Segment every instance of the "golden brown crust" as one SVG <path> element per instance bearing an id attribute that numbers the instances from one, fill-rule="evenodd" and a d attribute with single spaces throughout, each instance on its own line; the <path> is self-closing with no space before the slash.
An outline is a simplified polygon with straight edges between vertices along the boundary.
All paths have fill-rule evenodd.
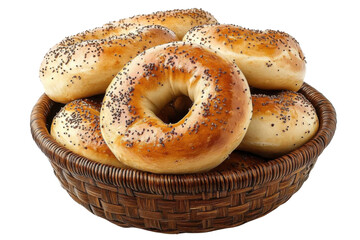
<path id="1" fill-rule="evenodd" d="M 305 59 L 298 42 L 288 34 L 283 32 L 270 30 L 263 31 L 247 29 L 234 25 L 216 25 L 211 25 L 199 26 L 192 29 L 185 35 L 183 40 L 187 42 L 197 43 L 210 48 L 219 54 L 236 63 L 245 75 L 248 81 L 250 86 L 262 89 L 280 89 L 297 91 L 302 85 L 305 74 Z"/>
<path id="2" fill-rule="evenodd" d="M 128 166 L 142 170 L 160 173 L 186 173 L 206 171 L 218 165 L 238 146 L 244 135 L 250 121 L 252 107 L 250 97 L 250 93 L 246 80 L 236 65 L 230 62 L 198 45 L 186 44 L 182 42 L 178 42 L 158 46 L 148 50 L 134 58 L 113 80 L 106 92 L 101 113 L 101 129 L 103 136 L 109 147 L 118 159 Z M 193 101 L 193 105 L 187 115 L 177 123 L 165 124 L 156 115 L 169 101 L 179 95 L 187 95 Z"/>
<path id="3" fill-rule="evenodd" d="M 146 49 L 161 44 L 178 40 L 173 32 L 161 26 L 148 26 L 139 28 L 138 25 L 125 24 L 114 27 L 110 27 L 97 28 L 65 39 L 50 50 L 45 56 L 40 68 L 40 78 L 44 86 L 46 94 L 53 100 L 57 102 L 66 103 L 76 99 L 82 98 L 104 93 L 108 85 L 116 74 L 127 62 Z"/>
<path id="4" fill-rule="evenodd" d="M 93 161 L 118 167 L 124 168 L 126 166 L 119 162 L 107 146 L 101 134 L 99 117 L 100 113 L 101 103 L 102 102 L 88 99 L 79 99 L 71 102 L 65 105 L 57 114 L 54 118 L 51 127 L 51 134 L 58 143 L 77 154 Z"/>
<path id="5" fill-rule="evenodd" d="M 271 158 L 277 157 L 287 153 L 299 147 L 311 139 L 316 133 L 319 125 L 319 121 L 315 109 L 311 104 L 302 94 L 290 91 L 285 91 L 269 95 L 261 94 L 252 94 L 253 112 L 252 120 L 245 136 L 238 149 L 251 152 L 258 155 Z"/>
<path id="6" fill-rule="evenodd" d="M 138 30 L 139 30 L 144 27 L 137 24 L 120 24 L 122 25 L 113 26 L 99 27 L 79 33 L 75 35 L 64 38 L 63 40 L 54 46 L 51 50 L 53 50 L 60 47 L 64 47 L 73 45 L 76 43 L 80 43 L 85 41 L 94 40 L 108 39 L 109 38 L 136 32 Z"/>
<path id="7" fill-rule="evenodd" d="M 192 8 L 194 9 L 190 9 L 182 10 L 178 9 L 166 11 L 160 11 L 150 14 L 143 15 L 139 15 L 117 21 L 112 22 L 104 26 L 113 26 L 119 24 L 129 24 L 152 25 L 158 25 L 163 26 L 175 32 L 178 38 L 181 40 L 187 31 L 196 26 L 207 24 L 215 24 L 219 22 L 209 13 L 201 9 Z"/>

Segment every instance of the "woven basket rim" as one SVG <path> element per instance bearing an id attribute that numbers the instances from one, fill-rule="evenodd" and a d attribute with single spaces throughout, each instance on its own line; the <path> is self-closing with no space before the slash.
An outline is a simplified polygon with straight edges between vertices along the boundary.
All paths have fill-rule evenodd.
<path id="1" fill-rule="evenodd" d="M 34 140 L 50 161 L 80 178 L 83 177 L 91 178 L 98 182 L 105 184 L 109 187 L 126 187 L 138 191 L 155 194 L 191 193 L 229 191 L 251 187 L 275 180 L 289 174 L 305 165 L 312 159 L 318 157 L 330 142 L 335 132 L 336 126 L 336 112 L 330 101 L 315 89 L 305 82 L 299 92 L 303 94 L 314 106 L 317 112 L 320 122 L 319 130 L 315 136 L 309 141 L 299 148 L 281 157 L 238 170 L 233 170 L 213 171 L 208 173 L 186 174 L 157 174 L 131 169 L 122 169 L 91 161 L 74 153 L 60 145 L 52 138 L 47 129 L 46 125 L 47 117 L 54 102 L 48 98 L 46 94 L 42 95 L 32 110 L 30 126 L 32 135 Z"/>

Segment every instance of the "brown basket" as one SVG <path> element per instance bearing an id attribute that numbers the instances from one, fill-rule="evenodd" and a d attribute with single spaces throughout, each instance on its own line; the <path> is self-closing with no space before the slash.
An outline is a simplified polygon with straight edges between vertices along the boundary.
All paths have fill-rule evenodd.
<path id="1" fill-rule="evenodd" d="M 336 113 L 331 103 L 320 93 L 309 85 L 305 84 L 300 91 L 315 107 L 320 120 L 319 130 L 315 137 L 304 145 L 296 150 L 279 158 L 240 169 L 231 169 L 198 174 L 174 175 L 156 174 L 128 169 L 121 169 L 93 162 L 73 153 L 56 143 L 49 133 L 48 128 L 52 118 L 61 105 L 52 101 L 44 94 L 40 98 L 32 110 L 31 119 L 31 132 L 36 143 L 49 159 L 56 175 L 60 181 L 62 186 L 74 200 L 96 215 L 124 227 L 136 227 L 154 231 L 170 233 L 193 232 L 203 232 L 236 226 L 260 217 L 270 212 L 288 200 L 302 185 L 307 178 L 318 157 L 331 140 L 334 134 L 336 126 Z"/>

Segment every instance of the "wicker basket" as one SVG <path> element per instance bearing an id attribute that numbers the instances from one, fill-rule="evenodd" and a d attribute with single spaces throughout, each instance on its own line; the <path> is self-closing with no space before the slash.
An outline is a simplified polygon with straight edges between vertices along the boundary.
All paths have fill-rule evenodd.
<path id="1" fill-rule="evenodd" d="M 332 105 L 321 93 L 305 83 L 300 92 L 311 101 L 317 111 L 320 121 L 319 131 L 313 139 L 295 151 L 276 159 L 239 169 L 231 169 L 198 174 L 174 175 L 163 175 L 127 169 L 120 169 L 93 162 L 77 155 L 57 144 L 48 132 L 50 122 L 60 105 L 51 101 L 44 93 L 34 107 L 31 116 L 31 132 L 36 143 L 49 159 L 54 171 L 62 186 L 74 200 L 86 208 L 94 214 L 123 227 L 136 227 L 154 231 L 170 233 L 193 232 L 203 232 L 236 226 L 260 217 L 270 212 L 288 200 L 302 185 L 307 178 L 318 157 L 331 140 L 334 134 L 336 126 L 336 114 Z"/>

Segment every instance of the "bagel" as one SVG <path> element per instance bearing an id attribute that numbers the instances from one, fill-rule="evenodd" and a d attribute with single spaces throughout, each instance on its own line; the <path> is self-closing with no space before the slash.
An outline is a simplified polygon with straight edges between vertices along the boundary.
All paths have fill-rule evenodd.
<path id="1" fill-rule="evenodd" d="M 136 57 L 123 68 L 109 85 L 104 98 L 100 116 L 101 132 L 107 144 L 119 161 L 132 168 L 155 173 L 190 173 L 207 171 L 219 165 L 240 143 L 250 122 L 252 108 L 249 88 L 246 80 L 238 67 L 229 61 L 198 45 L 177 42 L 158 46 L 147 50 Z M 178 122 L 169 124 L 165 123 L 156 116 L 166 104 L 179 95 L 187 96 L 194 102 L 188 113 Z"/>
<path id="2" fill-rule="evenodd" d="M 253 114 L 252 119 L 247 132 L 243 140 L 237 149 L 250 152 L 268 158 L 274 158 L 287 153 L 299 147 L 311 139 L 316 133 L 319 126 L 319 122 L 316 111 L 312 105 L 302 94 L 290 91 L 283 91 L 279 93 L 263 94 L 252 94 Z"/>
<path id="3" fill-rule="evenodd" d="M 61 145 L 79 155 L 87 158 L 93 161 L 121 168 L 127 167 L 119 161 L 115 157 L 107 146 L 101 134 L 99 122 L 99 118 L 101 105 L 101 101 L 86 99 L 79 99 L 66 104 L 56 115 L 53 120 L 51 126 L 51 136 Z"/>
<path id="4" fill-rule="evenodd" d="M 244 74 L 250 86 L 261 89 L 276 90 L 287 90 L 298 91 L 302 85 L 305 75 L 305 58 L 298 42 L 292 37 L 286 33 L 278 31 L 268 30 L 264 31 L 252 30 L 233 25 L 206 25 L 192 28 L 182 39 L 186 42 L 196 43 L 208 47 L 217 53 L 236 63 Z"/>
<path id="5" fill-rule="evenodd" d="M 138 54 L 148 48 L 161 44 L 176 41 L 177 37 L 172 31 L 160 26 L 147 26 L 139 28 L 139 26 L 134 24 L 126 24 L 113 27 L 103 27 L 81 33 L 65 39 L 51 49 L 45 56 L 40 68 L 40 78 L 45 89 L 45 93 L 54 101 L 62 103 L 66 103 L 76 99 L 88 97 L 95 95 L 104 93 L 108 85 L 117 73 L 126 63 Z"/>
<path id="6" fill-rule="evenodd" d="M 134 17 L 122 19 L 118 21 L 114 21 L 107 24 L 104 26 L 115 26 L 119 24 L 129 24 L 150 25 L 160 25 L 165 27 L 175 32 L 178 38 L 181 40 L 187 31 L 196 26 L 207 24 L 215 24 L 219 22 L 209 13 L 201 9 L 192 8 L 194 9 L 178 10 L 180 9 L 165 11 L 159 11 L 151 14 L 132 16 Z"/>
<path id="7" fill-rule="evenodd" d="M 132 24 L 128 23 L 130 24 L 123 24 L 115 26 L 109 26 L 99 27 L 89 30 L 84 31 L 72 36 L 67 37 L 51 48 L 50 50 L 52 50 L 56 49 L 60 47 L 64 47 L 74 45 L 75 43 L 79 43 L 90 40 L 107 39 L 107 38 L 125 35 L 136 32 L 138 30 L 139 30 L 144 27 L 137 24 Z"/>

